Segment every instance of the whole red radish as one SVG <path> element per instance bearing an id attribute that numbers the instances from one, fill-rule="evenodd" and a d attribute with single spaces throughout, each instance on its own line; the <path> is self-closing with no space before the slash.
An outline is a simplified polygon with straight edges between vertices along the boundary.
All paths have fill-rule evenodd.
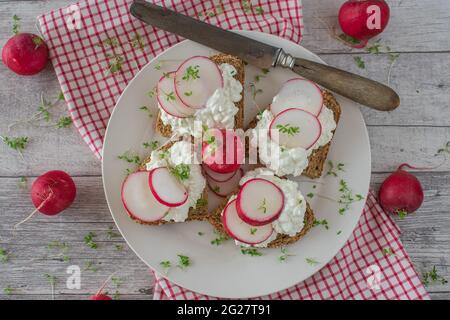
<path id="1" fill-rule="evenodd" d="M 102 293 L 104 289 L 108 283 L 112 278 L 116 272 L 114 272 L 104 281 L 97 293 L 89 297 L 89 300 L 98 300 L 98 301 L 102 300 L 106 301 L 107 300 L 112 300 L 112 298 L 106 294 L 104 293 Z"/>
<path id="2" fill-rule="evenodd" d="M 384 31 L 389 21 L 390 15 L 390 10 L 388 4 L 383 0 L 349 0 L 342 5 L 339 12 L 339 23 L 343 32 L 349 36 L 364 42 L 374 37 Z"/>
<path id="3" fill-rule="evenodd" d="M 213 171 L 219 173 L 230 173 L 238 170 L 243 162 L 244 158 L 244 147 L 241 139 L 232 129 L 210 129 L 207 133 L 202 146 L 202 152 L 203 162 Z"/>
<path id="4" fill-rule="evenodd" d="M 113 299 L 109 296 L 104 294 L 97 294 L 92 296 L 91 295 L 90 300 L 111 300 Z"/>
<path id="5" fill-rule="evenodd" d="M 403 218 L 407 213 L 411 213 L 417 210 L 422 205 L 424 198 L 423 190 L 420 181 L 412 174 L 402 168 L 407 167 L 417 169 L 407 164 L 401 164 L 397 170 L 385 179 L 381 186 L 378 194 L 380 203 L 384 210 L 390 213 L 398 214 Z"/>
<path id="6" fill-rule="evenodd" d="M 2 59 L 4 64 L 11 70 L 20 75 L 33 75 L 38 73 L 46 67 L 49 56 L 48 48 L 43 39 L 34 34 L 26 33 L 19 33 L 9 39 L 2 49 Z"/>
<path id="7" fill-rule="evenodd" d="M 76 187 L 74 181 L 68 174 L 63 171 L 49 171 L 36 179 L 32 185 L 31 192 L 32 201 L 37 210 L 38 211 L 46 215 L 55 215 L 68 208 L 73 202 L 76 196 Z"/>

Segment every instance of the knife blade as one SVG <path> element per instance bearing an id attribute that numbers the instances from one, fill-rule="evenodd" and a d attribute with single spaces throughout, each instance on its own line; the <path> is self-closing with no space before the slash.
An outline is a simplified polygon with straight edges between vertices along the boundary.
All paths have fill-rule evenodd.
<path id="1" fill-rule="evenodd" d="M 232 54 L 251 64 L 261 68 L 270 68 L 274 63 L 273 59 L 277 56 L 279 49 L 252 39 L 245 37 L 178 13 L 145 1 L 137 0 L 131 5 L 130 10 L 133 16 L 153 26 L 178 35 L 222 52 Z"/>
<path id="2" fill-rule="evenodd" d="M 234 55 L 251 64 L 261 68 L 267 68 L 280 66 L 291 69 L 298 74 L 330 90 L 371 108 L 382 111 L 390 111 L 398 107 L 400 103 L 400 99 L 396 92 L 384 84 L 332 67 L 305 59 L 293 57 L 282 49 L 264 43 L 212 25 L 181 14 L 160 6 L 141 0 L 135 0 L 130 7 L 131 14 L 140 20 L 152 26 L 178 35 L 222 52 Z"/>

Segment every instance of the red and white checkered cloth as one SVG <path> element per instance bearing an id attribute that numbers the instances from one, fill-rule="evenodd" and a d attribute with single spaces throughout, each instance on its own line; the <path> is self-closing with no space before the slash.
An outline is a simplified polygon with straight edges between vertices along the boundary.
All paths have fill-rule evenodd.
<path id="1" fill-rule="evenodd" d="M 164 50 L 182 40 L 180 37 L 146 25 L 131 16 L 128 9 L 132 0 L 84 0 L 70 6 L 49 12 L 38 17 L 41 32 L 49 47 L 51 59 L 75 125 L 83 138 L 99 159 L 102 154 L 103 138 L 109 118 L 117 100 L 127 84 L 146 63 Z M 154 3 L 171 8 L 176 11 L 198 18 L 226 29 L 239 29 L 256 30 L 281 36 L 295 42 L 300 42 L 303 28 L 301 0 L 254 0 L 250 1 L 222 0 L 153 0 Z M 124 60 L 120 71 L 112 74 L 108 71 L 110 63 L 118 55 L 123 56 Z M 137 33 L 141 42 L 137 41 Z"/>
<path id="2" fill-rule="evenodd" d="M 70 6 L 53 11 L 38 17 L 41 32 L 49 47 L 51 59 L 75 125 L 96 156 L 101 158 L 103 139 L 108 120 L 118 98 L 127 84 L 142 67 L 157 54 L 180 41 L 180 37 L 152 28 L 131 17 L 128 10 L 132 0 L 84 0 Z M 261 298 L 273 299 L 428 299 L 428 295 L 407 256 L 399 239 L 400 231 L 393 221 L 378 206 L 374 197 L 370 194 L 362 217 L 351 238 L 337 256 L 325 267 L 310 279 L 287 290 Z M 300 42 L 303 29 L 301 0 L 238 1 L 234 0 L 153 0 L 156 3 L 220 26 L 226 29 L 250 29 L 275 34 L 295 42 Z M 155 299 L 211 299 L 172 284 L 156 274 Z M 381 275 L 379 291 L 368 288 L 366 269 L 371 265 L 378 267 Z M 120 71 L 115 73 L 107 72 L 112 58 L 119 55 L 124 57 Z M 395 255 L 383 256 L 383 248 L 391 248 Z"/>
<path id="3" fill-rule="evenodd" d="M 399 238 L 400 230 L 393 220 L 380 207 L 372 191 L 370 190 L 363 213 L 352 235 L 340 252 L 333 258 L 331 262 L 310 278 L 288 289 L 266 296 L 257 298 L 266 300 L 277 299 L 295 300 L 302 299 L 335 299 L 339 300 L 352 299 L 410 300 L 421 299 L 430 299 L 409 258 Z M 178 299 L 182 300 L 191 299 L 200 300 L 217 299 L 193 292 L 171 283 L 160 275 L 155 273 L 155 284 L 154 299 Z M 384 252 L 385 248 L 389 252 Z"/>

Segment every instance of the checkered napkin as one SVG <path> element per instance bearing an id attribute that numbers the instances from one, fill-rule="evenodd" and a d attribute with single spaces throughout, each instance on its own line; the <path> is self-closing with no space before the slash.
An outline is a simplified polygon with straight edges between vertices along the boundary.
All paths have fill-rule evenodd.
<path id="1" fill-rule="evenodd" d="M 399 239 L 400 230 L 397 226 L 378 204 L 372 191 L 370 190 L 363 213 L 353 234 L 338 254 L 333 258 L 331 262 L 314 275 L 305 281 L 285 290 L 266 296 L 257 298 L 266 300 L 277 299 L 295 300 L 300 299 L 381 299 L 385 300 L 404 299 L 430 299 Z M 154 299 L 184 299 L 206 300 L 215 298 L 190 291 L 171 283 L 160 275 L 154 272 L 155 282 Z"/>
<path id="2" fill-rule="evenodd" d="M 49 47 L 51 59 L 75 125 L 83 138 L 99 159 L 102 155 L 103 138 L 108 121 L 117 100 L 127 84 L 142 67 L 156 55 L 183 39 L 182 38 L 146 25 L 131 16 L 128 10 L 132 0 L 84 0 L 70 6 L 52 11 L 37 18 L 41 32 Z M 300 0 L 249 0 L 245 1 L 229 0 L 154 0 L 153 2 L 226 29 L 239 29 L 256 30 L 277 35 L 295 42 L 300 42 L 303 28 L 302 19 L 302 6 Z"/>

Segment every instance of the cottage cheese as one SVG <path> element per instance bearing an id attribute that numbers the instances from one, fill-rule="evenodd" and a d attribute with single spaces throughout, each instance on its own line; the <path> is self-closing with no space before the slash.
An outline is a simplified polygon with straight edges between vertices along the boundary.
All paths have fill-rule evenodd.
<path id="1" fill-rule="evenodd" d="M 281 188 L 285 196 L 285 204 L 282 212 L 279 218 L 272 223 L 274 231 L 268 239 L 261 243 L 254 245 L 256 247 L 267 247 L 268 244 L 276 238 L 278 234 L 285 234 L 291 236 L 293 236 L 303 229 L 304 225 L 304 220 L 306 209 L 306 202 L 298 187 L 297 183 L 289 180 L 281 179 L 275 175 L 273 171 L 266 168 L 259 168 L 249 172 L 241 179 L 240 184 L 241 186 L 250 179 L 257 178 L 262 178 L 271 181 Z M 249 246 L 249 245 L 235 240 L 236 245 Z"/>
<path id="2" fill-rule="evenodd" d="M 308 158 L 312 152 L 322 146 L 326 145 L 333 138 L 333 131 L 336 127 L 336 123 L 334 119 L 334 115 L 332 111 L 324 105 L 322 110 L 318 118 L 322 126 L 322 132 L 318 140 L 312 147 L 307 150 L 300 148 L 288 148 L 282 147 L 270 139 L 269 134 L 269 128 L 274 116 L 270 110 L 265 110 L 259 117 L 257 125 L 251 134 L 250 142 L 253 148 L 258 148 L 259 157 L 264 164 L 274 171 L 279 176 L 291 174 L 298 177 L 308 165 Z"/>
<path id="3" fill-rule="evenodd" d="M 243 86 L 239 81 L 234 78 L 237 72 L 235 68 L 230 64 L 224 63 L 219 66 L 222 72 L 224 84 L 223 88 L 217 89 L 211 97 L 207 101 L 205 108 L 198 110 L 192 117 L 182 118 L 173 117 L 160 108 L 161 112 L 161 120 L 166 125 L 170 125 L 174 133 L 187 134 L 196 137 L 202 134 L 202 125 L 206 125 L 208 128 L 227 129 L 234 129 L 234 118 L 239 110 L 234 104 L 240 101 L 242 97 Z"/>
<path id="4" fill-rule="evenodd" d="M 185 204 L 179 207 L 170 208 L 163 220 L 167 221 L 182 222 L 188 217 L 189 209 L 196 206 L 198 199 L 200 199 L 206 185 L 206 180 L 202 174 L 200 165 L 193 163 L 199 163 L 193 161 L 193 148 L 191 143 L 187 141 L 178 141 L 166 153 L 157 150 L 152 152 L 151 157 L 151 161 L 146 165 L 147 171 L 160 167 L 173 167 L 182 164 L 188 164 L 190 168 L 189 178 L 185 180 L 180 180 L 188 192 L 188 199 Z"/>

